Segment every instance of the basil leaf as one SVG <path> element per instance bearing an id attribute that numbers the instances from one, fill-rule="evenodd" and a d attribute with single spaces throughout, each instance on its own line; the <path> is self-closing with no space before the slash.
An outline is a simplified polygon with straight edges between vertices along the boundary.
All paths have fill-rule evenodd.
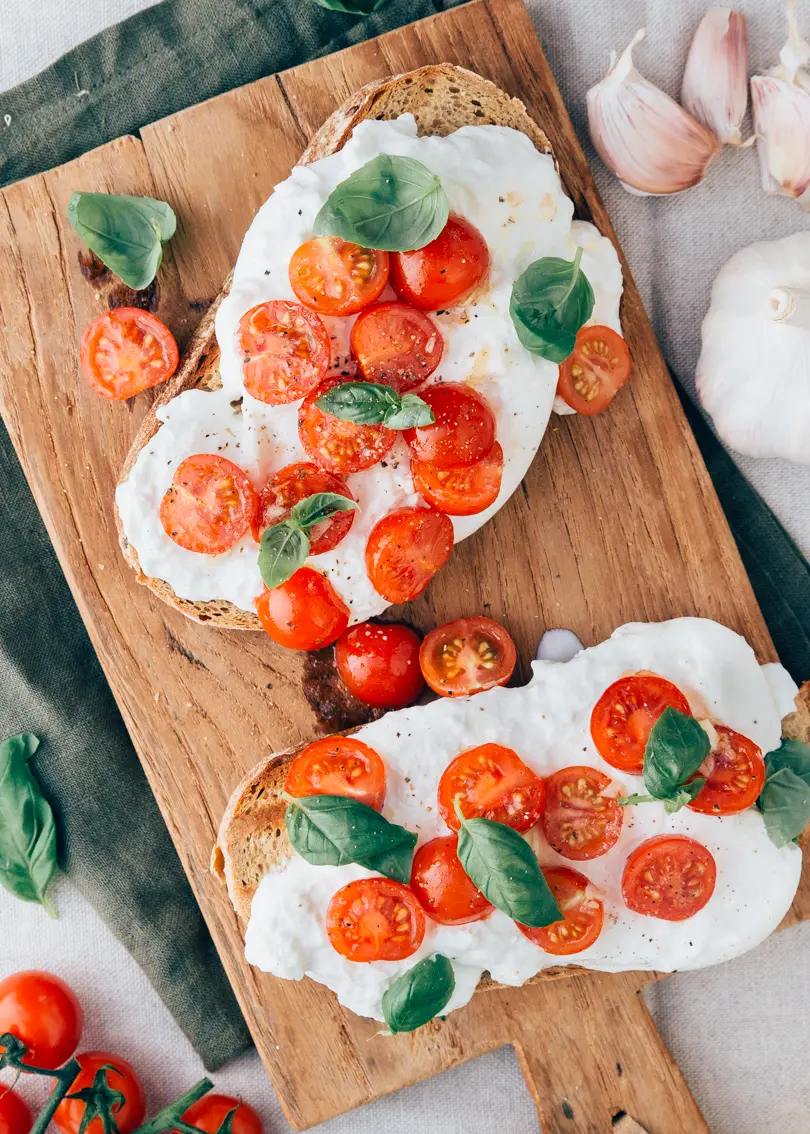
<path id="1" fill-rule="evenodd" d="M 390 0 L 314 0 L 323 8 L 348 14 L 359 15 L 366 15 L 381 10 Z"/>
<path id="2" fill-rule="evenodd" d="M 349 381 L 335 386 L 315 401 L 315 405 L 325 412 L 340 419 L 360 425 L 384 424 L 387 428 L 402 429 L 431 424 L 436 420 L 431 407 L 415 394 L 400 395 L 388 385 L 358 381 Z"/>
<path id="3" fill-rule="evenodd" d="M 262 533 L 258 558 L 258 565 L 264 584 L 268 589 L 272 589 L 287 581 L 305 562 L 309 554 L 310 540 L 305 530 L 293 521 L 288 519 L 268 528 Z"/>
<path id="4" fill-rule="evenodd" d="M 544 257 L 531 264 L 514 283 L 510 303 L 510 314 L 520 342 L 529 351 L 558 364 L 562 362 L 573 352 L 577 333 L 591 316 L 595 301 L 592 287 L 580 266 L 582 249 L 578 248 L 573 262 L 553 257 Z"/>
<path id="5" fill-rule="evenodd" d="M 358 504 L 352 499 L 337 493 L 322 492 L 313 494 L 299 501 L 291 510 L 290 520 L 301 528 L 307 528 L 315 526 L 337 513 L 358 509 Z"/>
<path id="6" fill-rule="evenodd" d="M 783 847 L 799 837 L 810 820 L 810 746 L 794 739 L 783 739 L 779 748 L 765 756 L 766 774 L 765 784 L 757 802 L 762 813 L 768 834 L 777 847 Z"/>
<path id="7" fill-rule="evenodd" d="M 451 962 L 441 954 L 436 954 L 422 960 L 394 980 L 382 996 L 382 1011 L 391 1034 L 413 1031 L 431 1020 L 445 1008 L 453 993 L 455 986 L 455 977 Z"/>
<path id="8" fill-rule="evenodd" d="M 295 797 L 282 793 L 287 802 L 286 825 L 291 844 L 305 860 L 315 865 L 341 865 L 355 863 L 406 884 L 410 882 L 412 861 L 417 839 L 416 834 L 390 822 L 368 805 L 349 797 L 322 795 Z"/>
<path id="9" fill-rule="evenodd" d="M 645 750 L 643 768 L 644 782 L 648 792 L 657 799 L 663 800 L 669 798 L 694 775 L 711 751 L 711 744 L 706 732 L 695 718 L 668 706 L 652 728 Z"/>
<path id="10" fill-rule="evenodd" d="M 490 903 L 521 924 L 533 927 L 546 926 L 562 918 L 562 914 L 543 875 L 536 856 L 530 845 L 517 831 L 506 825 L 486 819 L 464 819 L 457 802 L 456 811 L 462 821 L 458 841 L 457 854 L 465 872 Z"/>
<path id="11" fill-rule="evenodd" d="M 663 800 L 665 810 L 667 814 L 674 814 L 684 806 L 693 801 L 705 785 L 706 779 L 700 777 L 686 784 L 682 785 L 669 796 Z"/>
<path id="12" fill-rule="evenodd" d="M 353 173 L 335 188 L 315 218 L 314 231 L 316 235 L 331 235 L 375 249 L 394 251 L 406 251 L 422 248 L 436 238 L 446 225 L 449 214 L 449 202 L 439 178 L 422 163 L 413 158 L 380 154 Z"/>
<path id="13" fill-rule="evenodd" d="M 167 203 L 150 198 L 100 193 L 75 192 L 67 206 L 67 216 L 72 227 L 104 264 L 132 289 L 141 290 L 153 281 L 162 260 L 162 245 L 173 236 L 176 228 L 176 215 Z"/>
<path id="14" fill-rule="evenodd" d="M 0 742 L 0 883 L 21 900 L 40 903 L 54 917 L 46 894 L 57 868 L 55 823 L 52 811 L 27 763 L 39 746 L 38 738 L 30 734 L 19 734 Z"/>

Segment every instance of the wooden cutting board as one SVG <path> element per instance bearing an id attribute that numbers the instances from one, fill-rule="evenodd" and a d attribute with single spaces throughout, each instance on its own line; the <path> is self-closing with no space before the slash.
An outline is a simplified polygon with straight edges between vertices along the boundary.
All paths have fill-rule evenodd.
<path id="1" fill-rule="evenodd" d="M 158 283 L 143 298 L 184 340 L 230 270 L 254 212 L 293 165 L 312 133 L 349 93 L 372 79 L 445 59 L 475 69 L 524 101 L 549 136 L 578 214 L 614 235 L 545 59 L 521 0 L 473 0 L 462 7 L 209 101 L 4 191 L 0 211 L 0 408 L 81 612 L 285 1112 L 293 1125 L 301 1129 L 506 1043 L 515 1045 L 546 1134 L 635 1129 L 627 1113 L 653 1134 L 688 1134 L 709 1129 L 638 995 L 653 974 L 585 975 L 476 996 L 468 1007 L 410 1036 L 376 1037 L 377 1025 L 343 1011 L 329 992 L 309 981 L 288 984 L 252 970 L 244 963 L 240 930 L 223 889 L 207 870 L 219 816 L 234 785 L 265 754 L 363 718 L 357 707 L 337 704 L 330 695 L 331 660 L 288 654 L 259 634 L 214 631 L 187 621 L 137 585 L 118 548 L 111 500 L 118 471 L 150 396 L 111 405 L 93 394 L 76 370 L 76 345 L 90 318 L 133 297 L 107 273 L 97 273 L 64 217 L 69 196 L 76 189 L 152 195 L 172 202 L 180 221 Z M 422 629 L 453 617 L 485 611 L 510 628 L 518 645 L 522 680 L 543 629 L 568 626 L 590 645 L 626 621 L 703 614 L 744 633 L 764 661 L 774 659 L 773 647 L 628 270 L 622 324 L 636 364 L 633 382 L 603 417 L 554 419 L 522 488 L 484 530 L 468 540 L 406 617 Z M 810 915 L 810 879 L 806 878 L 788 922 Z"/>

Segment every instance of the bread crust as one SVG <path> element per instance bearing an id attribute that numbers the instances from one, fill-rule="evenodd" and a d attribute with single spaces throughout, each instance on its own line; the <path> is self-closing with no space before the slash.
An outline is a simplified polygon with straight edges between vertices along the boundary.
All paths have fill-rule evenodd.
<path id="1" fill-rule="evenodd" d="M 336 110 L 313 137 L 299 161 L 306 165 L 342 148 L 357 125 L 365 119 L 392 119 L 405 112 L 413 112 L 420 132 L 444 136 L 465 125 L 493 124 L 510 126 L 528 135 L 540 152 L 551 153 L 551 147 L 544 133 L 529 115 L 523 103 L 500 90 L 496 85 L 463 68 L 443 63 L 370 83 L 356 92 Z M 175 376 L 163 387 L 141 426 L 121 470 L 119 484 L 129 476 L 141 450 L 161 427 L 156 412 L 179 394 L 191 389 L 214 390 L 220 388 L 219 351 L 215 333 L 215 312 L 231 287 L 232 272 L 221 292 L 201 320 Z M 134 570 L 138 581 L 149 588 L 156 596 L 195 621 L 228 629 L 261 630 L 258 616 L 220 598 L 202 602 L 180 599 L 166 581 L 145 574 L 141 569 L 136 548 L 126 538 L 117 507 L 116 520 L 122 551 Z"/>

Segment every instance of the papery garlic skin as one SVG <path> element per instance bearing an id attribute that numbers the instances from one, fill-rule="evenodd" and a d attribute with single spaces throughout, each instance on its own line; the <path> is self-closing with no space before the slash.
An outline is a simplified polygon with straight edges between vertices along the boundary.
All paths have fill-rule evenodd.
<path id="1" fill-rule="evenodd" d="M 633 65 L 632 52 L 645 33 L 643 28 L 636 35 L 618 60 L 613 57 L 608 75 L 587 92 L 587 110 L 591 138 L 602 159 L 628 190 L 644 195 L 669 195 L 690 188 L 702 180 L 709 164 L 722 148 L 718 139 L 665 93 L 644 78 Z"/>
<path id="2" fill-rule="evenodd" d="M 768 193 L 796 198 L 805 210 L 810 210 L 810 72 L 806 69 L 810 60 L 810 46 L 800 34 L 792 0 L 788 5 L 789 39 L 780 53 L 780 62 L 765 75 L 751 77 L 752 110 L 763 188 Z"/>
<path id="3" fill-rule="evenodd" d="M 704 125 L 724 144 L 743 145 L 741 126 L 746 111 L 748 95 L 748 37 L 746 20 L 742 14 L 726 7 L 714 7 L 709 9 L 699 25 L 690 48 L 682 85 L 681 100 L 683 106 L 696 120 Z"/>
<path id="4" fill-rule="evenodd" d="M 710 309 L 702 324 L 702 348 L 696 372 L 697 391 L 721 438 L 735 451 L 755 457 L 777 457 L 810 465 L 810 231 L 803 231 L 777 241 L 756 243 L 736 253 L 720 271 L 713 286 Z"/>

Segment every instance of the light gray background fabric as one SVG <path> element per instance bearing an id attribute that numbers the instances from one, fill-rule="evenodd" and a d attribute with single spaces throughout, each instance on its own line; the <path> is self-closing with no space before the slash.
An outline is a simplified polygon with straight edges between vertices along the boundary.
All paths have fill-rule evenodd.
<path id="1" fill-rule="evenodd" d="M 528 0 L 535 23 L 656 328 L 668 361 L 690 389 L 699 348 L 699 329 L 716 269 L 736 250 L 755 239 L 775 238 L 810 225 L 795 203 L 762 195 L 753 153 L 726 151 L 715 163 L 705 184 L 681 197 L 664 201 L 627 196 L 592 153 L 585 127 L 585 92 L 606 70 L 610 49 L 622 49 L 638 27 L 646 26 L 649 34 L 635 56 L 641 71 L 674 95 L 678 92 L 689 38 L 706 6 L 704 0 Z M 649 993 L 650 1008 L 716 1134 L 753 1134 L 764 1129 L 796 1134 L 810 1132 L 810 1075 L 806 1050 L 810 1031 L 810 928 L 808 924 L 771 939 L 753 953 L 718 968 L 669 977 Z M 54 892 L 61 920 L 51 923 L 40 910 L 21 905 L 0 889 L 0 976 L 24 967 L 45 967 L 61 973 L 80 993 L 87 1015 L 83 1048 L 103 1047 L 129 1058 L 143 1076 L 153 1112 L 203 1074 L 199 1061 L 134 962 L 65 879 Z M 322 1127 L 331 1134 L 371 1134 L 383 1130 L 418 1129 L 424 1134 L 483 1134 L 496 1128 L 516 1134 L 538 1130 L 535 1114 L 512 1051 L 507 1048 Z M 150 5 L 150 0 L 0 0 L 0 92 L 23 80 L 93 33 Z M 810 555 L 810 468 L 738 458 L 741 467 L 803 549 Z M 216 1075 L 216 1088 L 242 1095 L 262 1112 L 270 1133 L 287 1129 L 255 1053 L 249 1053 Z M 780 0 L 737 0 L 749 19 L 752 69 L 773 63 L 784 38 L 784 17 Z M 810 0 L 798 0 L 803 27 L 810 33 Z M 27 1080 L 22 1088 L 35 1099 Z M 3 126 L 0 96 L 0 146 Z"/>

